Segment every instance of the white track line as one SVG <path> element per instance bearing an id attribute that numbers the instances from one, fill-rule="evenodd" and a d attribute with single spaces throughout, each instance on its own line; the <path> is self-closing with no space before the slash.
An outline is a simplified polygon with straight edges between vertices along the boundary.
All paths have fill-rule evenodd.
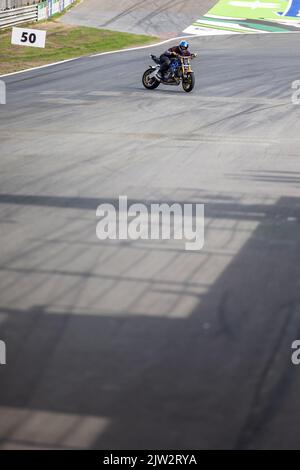
<path id="1" fill-rule="evenodd" d="M 27 72 L 31 71 L 45 68 L 50 67 L 54 65 L 62 64 L 65 63 L 77 60 L 82 57 L 76 57 L 78 58 L 74 58 L 61 61 L 49 64 L 47 64 L 40 66 L 27 69 L 10 73 L 2 75 L 0 75 L 0 78 L 10 76 Z"/>
<path id="2" fill-rule="evenodd" d="M 161 42 L 148 45 L 144 46 L 140 46 L 132 48 L 116 50 L 117 51 L 111 51 L 100 53 L 94 54 L 88 57 L 95 57 L 110 54 L 132 51 L 154 47 L 165 44 L 169 42 L 174 41 L 179 39 L 190 38 L 195 38 L 195 35 L 184 35 L 186 36 L 181 36 L 172 38 Z"/>
<path id="3" fill-rule="evenodd" d="M 23 70 L 2 75 L 0 75 L 0 78 L 7 77 L 28 72 L 36 70 L 40 70 L 49 67 L 70 62 L 78 60 L 84 58 L 91 58 L 98 57 L 104 55 L 108 55 L 113 54 L 133 51 L 155 47 L 159 46 L 178 39 L 188 38 L 195 37 L 195 35 L 189 35 L 185 36 L 181 36 L 169 39 L 161 42 L 148 45 L 144 46 L 140 46 L 132 48 L 122 49 L 114 51 L 111 51 L 94 54 L 92 55 L 82 56 L 65 60 L 44 65 Z"/>

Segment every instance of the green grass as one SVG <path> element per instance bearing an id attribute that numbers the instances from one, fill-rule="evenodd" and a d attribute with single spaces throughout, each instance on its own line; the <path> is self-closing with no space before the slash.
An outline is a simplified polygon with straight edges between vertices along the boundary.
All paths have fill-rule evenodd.
<path id="1" fill-rule="evenodd" d="M 40 23 L 35 23 L 27 26 L 33 28 L 47 30 L 46 46 L 45 49 L 23 46 L 11 45 L 11 29 L 0 32 L 0 74 L 3 74 L 67 59 L 96 53 L 148 44 L 155 42 L 159 38 L 143 35 L 138 35 L 93 28 L 87 27 L 80 27 L 67 25 L 53 20 Z"/>

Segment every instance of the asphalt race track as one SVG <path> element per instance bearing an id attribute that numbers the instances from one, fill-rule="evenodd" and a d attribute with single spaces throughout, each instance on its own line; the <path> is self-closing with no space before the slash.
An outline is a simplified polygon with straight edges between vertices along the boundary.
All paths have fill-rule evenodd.
<path id="1" fill-rule="evenodd" d="M 142 88 L 141 75 L 149 63 L 148 53 L 162 51 L 166 46 L 81 59 L 47 68 L 7 77 L 7 106 L 0 106 L 1 170 L 0 203 L 1 216 L 0 337 L 7 343 L 7 365 L 0 368 L 0 424 L 1 448 L 196 449 L 300 448 L 299 425 L 300 368 L 291 364 L 291 342 L 300 338 L 300 188 L 299 133 L 300 105 L 292 104 L 292 82 L 300 78 L 299 36 L 295 34 L 270 34 L 191 39 L 192 49 L 200 54 L 193 64 L 197 81 L 195 91 L 188 95 L 178 88 L 162 87 L 150 92 Z M 205 203 L 205 249 L 196 252 L 186 251 L 181 241 L 99 241 L 96 237 L 96 207 L 103 202 L 118 204 L 119 195 L 127 195 L 131 202 Z"/>
<path id="2" fill-rule="evenodd" d="M 191 24 L 200 15 L 204 14 L 217 2 L 215 0 L 179 0 L 85 0 L 61 18 L 62 22 L 128 32 L 139 34 L 146 34 L 155 35 L 163 37 L 174 37 L 182 34 L 183 29 Z"/>

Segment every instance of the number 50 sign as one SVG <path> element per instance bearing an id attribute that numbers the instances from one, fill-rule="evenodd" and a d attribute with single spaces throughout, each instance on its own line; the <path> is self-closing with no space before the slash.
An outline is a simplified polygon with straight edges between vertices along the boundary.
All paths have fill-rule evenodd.
<path id="1" fill-rule="evenodd" d="M 15 45 L 20 45 L 27 46 L 44 48 L 46 40 L 46 31 L 32 29 L 28 29 L 13 27 L 12 34 L 11 43 Z"/>

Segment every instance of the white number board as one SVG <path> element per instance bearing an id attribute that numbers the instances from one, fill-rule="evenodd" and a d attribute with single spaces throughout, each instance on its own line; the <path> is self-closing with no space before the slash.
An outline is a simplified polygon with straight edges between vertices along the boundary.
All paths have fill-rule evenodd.
<path id="1" fill-rule="evenodd" d="M 13 27 L 12 34 L 11 43 L 15 45 L 20 45 L 27 46 L 44 48 L 46 41 L 46 31 L 33 29 L 28 29 Z"/>

